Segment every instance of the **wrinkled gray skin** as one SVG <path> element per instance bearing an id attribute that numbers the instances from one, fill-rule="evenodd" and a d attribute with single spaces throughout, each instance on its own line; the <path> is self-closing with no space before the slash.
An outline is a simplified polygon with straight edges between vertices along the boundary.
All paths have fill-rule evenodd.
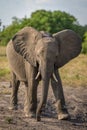
<path id="1" fill-rule="evenodd" d="M 25 103 L 24 110 L 26 114 L 26 116 L 32 117 L 32 116 L 36 115 L 37 121 L 40 121 L 40 117 L 41 109 L 45 107 L 47 99 L 49 85 L 49 81 L 51 81 L 51 84 L 55 98 L 56 98 L 58 109 L 58 119 L 67 119 L 69 116 L 68 112 L 66 108 L 62 85 L 60 76 L 59 75 L 58 69 L 75 57 L 78 56 L 81 50 L 81 40 L 77 34 L 71 30 L 64 30 L 55 34 L 52 35 L 52 36 L 47 33 L 43 31 L 39 32 L 33 28 L 31 27 L 25 27 L 16 34 L 8 44 L 7 46 L 6 53 L 7 51 L 7 56 L 12 74 L 12 80 L 11 82 L 12 86 L 11 105 L 11 109 L 16 109 L 17 107 L 17 94 L 20 81 L 24 81 L 26 88 L 25 86 L 26 91 L 25 98 Z M 42 84 L 41 86 L 42 88 L 42 98 L 41 96 L 40 102 L 37 107 L 37 87 L 39 83 L 40 79 Z"/>

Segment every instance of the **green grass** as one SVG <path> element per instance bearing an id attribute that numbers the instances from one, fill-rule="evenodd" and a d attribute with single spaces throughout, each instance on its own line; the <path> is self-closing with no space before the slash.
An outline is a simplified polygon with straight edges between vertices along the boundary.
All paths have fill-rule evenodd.
<path id="1" fill-rule="evenodd" d="M 61 68 L 59 69 L 63 84 L 63 86 L 67 86 L 80 87 L 78 86 L 83 87 L 87 87 L 87 55 L 80 54 L 79 56 L 71 61 L 67 64 Z M 0 47 L 0 81 L 6 81 L 10 80 L 10 70 L 8 65 L 8 61 L 7 60 L 5 51 L 6 47 Z"/>
<path id="2" fill-rule="evenodd" d="M 9 74 L 9 69 L 5 68 L 6 69 L 0 69 L 0 77 L 2 77 L 8 74 Z"/>

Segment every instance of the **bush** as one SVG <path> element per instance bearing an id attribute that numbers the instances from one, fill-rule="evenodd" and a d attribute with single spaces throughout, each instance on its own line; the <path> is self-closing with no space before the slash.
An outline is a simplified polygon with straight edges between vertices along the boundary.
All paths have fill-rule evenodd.
<path id="1" fill-rule="evenodd" d="M 84 35 L 83 39 L 84 41 L 82 44 L 82 53 L 87 54 L 87 31 Z"/>
<path id="2" fill-rule="evenodd" d="M 87 42 L 83 42 L 82 45 L 82 52 L 83 54 L 87 54 Z"/>

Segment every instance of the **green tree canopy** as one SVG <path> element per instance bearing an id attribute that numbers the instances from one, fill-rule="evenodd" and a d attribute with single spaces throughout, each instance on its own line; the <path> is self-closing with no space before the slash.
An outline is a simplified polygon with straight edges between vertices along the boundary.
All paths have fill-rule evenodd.
<path id="1" fill-rule="evenodd" d="M 2 31 L 0 33 L 0 44 L 2 45 L 6 45 L 8 41 L 12 38 L 14 34 L 22 28 L 26 26 L 31 26 L 37 29 L 38 30 L 42 30 L 46 31 L 50 33 L 55 33 L 64 29 L 71 29 L 78 33 L 81 37 L 82 39 L 86 30 L 87 32 L 87 26 L 86 28 L 83 26 L 79 25 L 79 24 L 76 18 L 68 13 L 57 10 L 58 11 L 52 11 L 54 12 L 50 11 L 42 10 L 38 10 L 32 13 L 30 18 L 27 18 L 26 16 L 22 19 L 16 18 L 18 17 L 13 17 L 12 19 L 12 23 Z"/>
<path id="2" fill-rule="evenodd" d="M 52 11 L 40 10 L 35 11 L 37 12 L 32 13 L 31 18 L 31 25 L 39 30 L 43 30 L 47 31 L 51 33 L 54 33 L 58 31 L 62 30 L 66 28 L 71 28 L 74 23 L 75 21 L 76 23 L 76 18 L 73 16 L 65 12 L 58 11 L 50 12 Z"/>

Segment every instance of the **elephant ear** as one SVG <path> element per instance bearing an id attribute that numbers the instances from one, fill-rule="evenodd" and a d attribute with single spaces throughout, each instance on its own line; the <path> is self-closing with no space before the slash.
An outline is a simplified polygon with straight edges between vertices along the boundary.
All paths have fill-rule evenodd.
<path id="1" fill-rule="evenodd" d="M 31 64 L 31 65 L 36 66 L 36 65 L 35 50 L 34 52 L 35 48 L 36 44 L 37 44 L 36 40 L 40 37 L 41 37 L 41 35 L 38 31 L 31 27 L 25 27 L 19 31 L 12 39 L 13 46 L 16 52 L 20 54 L 22 57 L 23 55 L 23 58 Z"/>
<path id="2" fill-rule="evenodd" d="M 63 66 L 64 65 L 72 59 L 79 55 L 80 51 L 81 53 L 81 47 L 82 49 L 81 44 L 81 39 L 80 38 L 74 31 L 67 29 L 68 30 L 64 30 L 59 32 L 55 34 L 53 34 L 53 38 L 54 36 L 56 40 L 58 45 L 58 49 L 59 53 L 56 65 L 58 68 Z"/>

